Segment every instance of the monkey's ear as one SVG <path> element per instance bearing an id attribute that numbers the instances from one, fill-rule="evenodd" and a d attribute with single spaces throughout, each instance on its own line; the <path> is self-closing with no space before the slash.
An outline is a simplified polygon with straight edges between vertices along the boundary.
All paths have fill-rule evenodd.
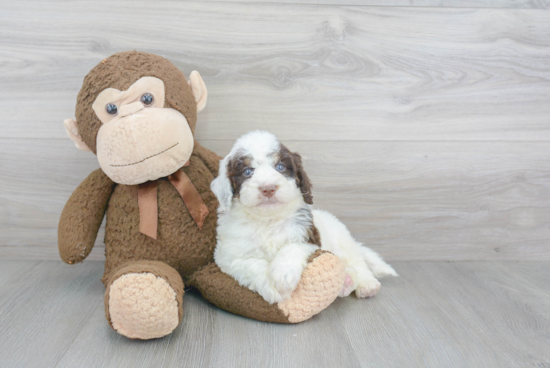
<path id="1" fill-rule="evenodd" d="M 197 104 L 197 112 L 201 112 L 205 108 L 207 100 L 207 90 L 204 82 L 198 71 L 192 71 L 189 77 L 188 85 L 190 85 Z"/>
<path id="2" fill-rule="evenodd" d="M 76 147 L 81 150 L 84 151 L 91 151 L 91 150 L 84 142 L 78 131 L 78 128 L 75 120 L 73 119 L 67 119 L 63 122 L 67 133 L 70 139 L 74 142 Z"/>

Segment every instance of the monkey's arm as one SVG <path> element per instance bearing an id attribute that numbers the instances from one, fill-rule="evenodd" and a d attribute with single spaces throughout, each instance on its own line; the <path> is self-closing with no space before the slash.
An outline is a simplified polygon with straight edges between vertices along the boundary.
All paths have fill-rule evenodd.
<path id="1" fill-rule="evenodd" d="M 218 176 L 219 168 L 219 162 L 222 158 L 212 151 L 206 148 L 201 145 L 195 140 L 194 145 L 193 154 L 197 155 L 205 164 L 209 170 L 216 178 Z"/>
<path id="2" fill-rule="evenodd" d="M 81 262 L 86 258 L 91 251 L 106 210 L 109 199 L 116 184 L 104 174 L 102 170 L 98 169 L 90 174 L 77 188 L 72 194 L 65 206 L 62 212 L 58 228 L 58 243 L 60 255 L 63 261 L 70 264 Z"/>

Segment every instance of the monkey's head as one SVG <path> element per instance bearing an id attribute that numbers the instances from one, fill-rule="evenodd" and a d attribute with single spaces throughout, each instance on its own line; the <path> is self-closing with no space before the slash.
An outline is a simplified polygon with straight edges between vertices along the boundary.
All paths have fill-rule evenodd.
<path id="1" fill-rule="evenodd" d="M 114 54 L 101 62 L 89 72 L 78 95 L 76 109 L 76 120 L 68 119 L 64 122 L 68 135 L 79 149 L 94 152 L 103 171 L 116 183 L 131 185 L 142 183 L 172 174 L 184 165 L 190 157 L 193 149 L 194 141 L 193 137 L 197 115 L 206 105 L 207 91 L 199 72 L 193 71 L 188 82 L 183 73 L 168 60 L 159 56 L 141 52 L 132 51 Z"/>

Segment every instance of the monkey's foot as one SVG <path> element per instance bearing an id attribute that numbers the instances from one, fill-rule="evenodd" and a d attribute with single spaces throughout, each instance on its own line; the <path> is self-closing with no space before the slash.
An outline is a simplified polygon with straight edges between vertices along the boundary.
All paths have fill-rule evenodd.
<path id="1" fill-rule="evenodd" d="M 229 312 L 262 321 L 280 323 L 296 323 L 304 321 L 319 313 L 331 304 L 337 297 L 344 284 L 345 274 L 345 267 L 338 257 L 328 252 L 317 250 L 308 258 L 308 264 L 302 274 L 301 279 L 296 288 L 292 293 L 290 299 L 276 304 L 270 304 L 257 293 L 241 285 L 230 276 L 222 272 L 215 263 L 211 263 L 195 273 L 189 280 L 188 284 L 197 288 L 205 298 L 215 305 Z"/>
<path id="2" fill-rule="evenodd" d="M 171 268 L 167 270 L 175 272 L 181 283 L 181 290 L 176 280 L 176 291 L 169 281 L 152 270 L 154 272 L 125 272 L 117 277 L 113 277 L 105 296 L 106 315 L 113 329 L 125 337 L 136 339 L 150 339 L 162 337 L 171 333 L 178 325 L 182 317 L 181 298 L 183 291 L 183 284 L 176 271 Z M 162 264 L 165 268 L 169 266 Z M 178 298 L 178 291 L 181 295 Z"/>
<path id="3" fill-rule="evenodd" d="M 339 295 L 343 287 L 346 275 L 344 266 L 340 259 L 331 253 L 318 250 L 310 256 L 308 264 L 302 274 L 302 277 L 297 287 L 293 292 L 290 299 L 282 302 L 278 302 L 278 307 L 283 311 L 290 323 L 296 323 L 304 321 L 319 313 L 330 305 Z"/>

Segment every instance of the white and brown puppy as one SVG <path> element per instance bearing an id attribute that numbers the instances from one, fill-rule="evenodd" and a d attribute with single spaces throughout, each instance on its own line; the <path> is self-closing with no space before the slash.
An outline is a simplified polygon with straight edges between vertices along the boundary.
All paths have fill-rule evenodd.
<path id="1" fill-rule="evenodd" d="M 347 296 L 354 290 L 359 298 L 373 296 L 380 289 L 380 282 L 375 278 L 390 275 L 397 276 L 396 272 L 373 251 L 355 241 L 345 226 L 336 217 L 324 211 L 312 209 L 311 183 L 303 169 L 300 155 L 289 151 L 273 134 L 263 131 L 253 131 L 239 138 L 229 154 L 220 163 L 219 175 L 211 184 L 212 190 L 219 200 L 217 238 L 217 244 L 214 256 L 216 263 L 222 271 L 230 275 L 241 284 L 257 292 L 270 303 L 276 303 L 288 298 L 296 287 L 310 255 L 319 247 L 340 257 L 346 268 L 346 281 L 339 296 Z"/>

